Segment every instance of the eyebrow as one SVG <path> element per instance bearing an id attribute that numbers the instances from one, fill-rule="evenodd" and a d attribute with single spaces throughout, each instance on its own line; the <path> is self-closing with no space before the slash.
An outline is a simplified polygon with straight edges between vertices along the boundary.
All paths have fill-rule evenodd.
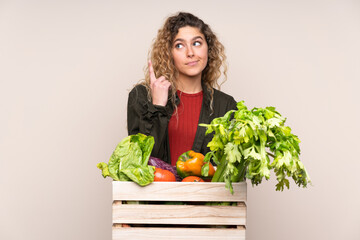
<path id="1" fill-rule="evenodd" d="M 205 40 L 200 36 L 196 36 L 190 40 L 193 41 L 200 38 L 200 39 Z M 174 40 L 174 43 L 178 41 L 185 42 L 185 40 L 181 38 L 178 38 Z"/>

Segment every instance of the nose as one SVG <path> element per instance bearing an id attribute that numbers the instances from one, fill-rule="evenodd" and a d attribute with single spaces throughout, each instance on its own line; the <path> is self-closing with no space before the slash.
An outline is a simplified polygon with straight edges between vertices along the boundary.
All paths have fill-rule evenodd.
<path id="1" fill-rule="evenodd" d="M 193 51 L 192 46 L 190 46 L 186 49 L 188 49 L 187 53 L 187 57 L 191 57 L 190 58 L 194 56 L 194 52 Z"/>

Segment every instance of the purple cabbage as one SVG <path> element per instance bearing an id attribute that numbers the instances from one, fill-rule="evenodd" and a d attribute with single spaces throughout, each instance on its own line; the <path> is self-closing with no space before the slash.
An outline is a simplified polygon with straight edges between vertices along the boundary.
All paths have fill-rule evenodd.
<path id="1" fill-rule="evenodd" d="M 180 176 L 179 176 L 177 172 L 176 167 L 169 164 L 158 158 L 150 156 L 148 163 L 148 165 L 153 166 L 157 168 L 158 168 L 170 171 L 171 172 L 175 175 L 176 179 L 176 181 L 180 181 L 182 180 Z"/>

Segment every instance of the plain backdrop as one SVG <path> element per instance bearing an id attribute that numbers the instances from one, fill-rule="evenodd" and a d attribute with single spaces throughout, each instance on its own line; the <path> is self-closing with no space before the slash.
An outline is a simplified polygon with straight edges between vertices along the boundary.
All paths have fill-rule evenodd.
<path id="1" fill-rule="evenodd" d="M 90 1 L 0 0 L 0 240 L 75 240 L 84 239 L 88 240 L 111 239 L 111 179 L 103 179 L 96 163 L 108 160 L 118 142 L 127 136 L 126 123 L 127 94 L 134 84 L 143 78 L 143 70 L 153 38 L 168 16 L 179 11 L 189 11 L 201 18 L 210 25 L 225 46 L 229 64 L 228 79 L 222 87 L 223 91 L 233 96 L 237 101 L 244 100 L 248 108 L 274 106 L 287 119 L 287 123 L 301 140 L 301 158 L 314 184 L 306 189 L 298 188 L 291 179 L 290 190 L 276 193 L 274 176 L 257 187 L 248 183 L 247 240 L 360 239 L 359 135 L 360 45 L 360 2 L 347 0 L 292 0 L 176 1 Z"/>

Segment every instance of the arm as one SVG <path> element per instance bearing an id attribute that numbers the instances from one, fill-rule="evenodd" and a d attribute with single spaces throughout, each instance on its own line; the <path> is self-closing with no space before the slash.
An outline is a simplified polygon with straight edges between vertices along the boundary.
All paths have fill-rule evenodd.
<path id="1" fill-rule="evenodd" d="M 167 127 L 169 118 L 169 114 L 166 107 L 155 105 L 148 100 L 146 86 L 138 85 L 129 93 L 127 109 L 127 118 L 128 134 L 136 134 L 140 132 L 146 135 L 150 135 L 154 137 L 155 142 L 153 150 L 151 155 L 155 157 L 165 160 L 167 157 L 166 153 L 167 145 Z"/>

